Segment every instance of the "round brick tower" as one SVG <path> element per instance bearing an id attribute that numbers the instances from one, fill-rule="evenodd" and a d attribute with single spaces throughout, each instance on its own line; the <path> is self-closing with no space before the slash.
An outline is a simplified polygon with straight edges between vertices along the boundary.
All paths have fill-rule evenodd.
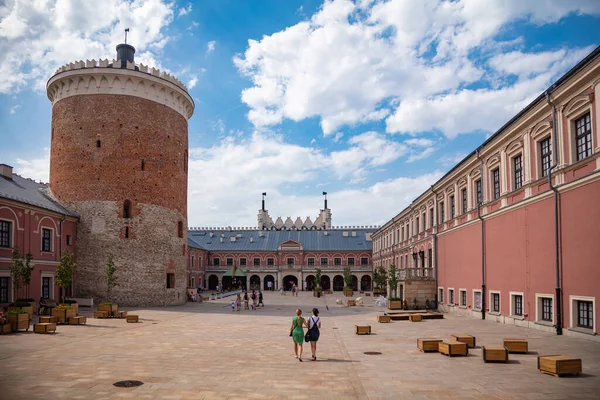
<path id="1" fill-rule="evenodd" d="M 107 298 L 105 267 L 108 254 L 112 254 L 117 268 L 117 286 L 111 290 L 111 301 L 130 306 L 156 306 L 182 304 L 186 301 L 187 186 L 188 140 L 188 120 L 194 112 L 194 103 L 183 84 L 170 75 L 134 62 L 135 49 L 126 43 L 117 46 L 117 61 L 97 60 L 75 62 L 59 68 L 47 83 L 47 94 L 52 104 L 50 190 L 56 198 L 68 205 L 81 216 L 77 231 L 76 252 L 78 268 L 74 281 L 76 295 L 103 300 Z"/>

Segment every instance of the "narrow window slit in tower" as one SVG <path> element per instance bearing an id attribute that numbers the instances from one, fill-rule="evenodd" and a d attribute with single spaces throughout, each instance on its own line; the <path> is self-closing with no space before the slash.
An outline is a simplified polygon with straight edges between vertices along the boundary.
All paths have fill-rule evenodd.
<path id="1" fill-rule="evenodd" d="M 123 207 L 123 218 L 130 218 L 130 213 L 131 203 L 129 200 L 125 200 Z"/>
<path id="2" fill-rule="evenodd" d="M 144 171 L 145 169 L 145 160 L 142 159 L 141 164 L 141 170 Z"/>
<path id="3" fill-rule="evenodd" d="M 125 227 L 125 238 L 129 238 L 129 227 Z"/>
<path id="4" fill-rule="evenodd" d="M 96 143 L 97 148 L 101 148 L 101 140 L 97 140 Z"/>

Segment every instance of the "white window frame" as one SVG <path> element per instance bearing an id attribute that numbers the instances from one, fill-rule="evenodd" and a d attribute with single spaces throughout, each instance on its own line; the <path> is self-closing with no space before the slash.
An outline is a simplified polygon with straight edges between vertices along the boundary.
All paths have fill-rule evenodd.
<path id="1" fill-rule="evenodd" d="M 40 298 L 43 292 L 43 278 L 45 278 L 49 277 L 51 282 L 50 287 L 50 300 L 54 300 L 55 285 L 55 281 L 54 272 L 48 271 L 41 271 L 40 282 L 39 281 L 40 287 Z"/>
<path id="2" fill-rule="evenodd" d="M 581 296 L 569 295 L 570 320 L 570 329 L 578 330 L 583 331 L 587 331 L 587 328 L 577 327 L 577 309 L 576 305 L 575 305 L 577 301 L 585 301 L 592 302 L 592 306 L 595 314 L 597 309 L 596 308 L 595 297 Z M 594 318 L 592 331 L 594 334 L 597 333 L 597 319 L 594 314 Z"/>
<path id="3" fill-rule="evenodd" d="M 537 293 L 535 294 L 536 302 L 536 310 L 535 321 L 544 324 L 548 324 L 552 323 L 554 326 L 555 320 L 555 305 L 554 294 L 549 294 Z M 552 303 L 552 319 L 550 323 L 550 321 L 546 321 L 542 319 L 543 310 L 543 306 L 542 299 L 546 298 L 551 299 Z"/>
<path id="4" fill-rule="evenodd" d="M 438 287 L 438 297 L 439 295 L 438 302 L 440 304 L 444 304 L 444 287 Z"/>
<path id="5" fill-rule="evenodd" d="M 502 300 L 501 291 L 494 290 L 490 290 L 489 293 L 489 299 L 488 297 L 489 303 L 489 313 L 494 314 L 501 315 L 502 311 L 502 307 L 501 302 Z M 493 310 L 493 294 L 498 294 L 499 296 L 499 310 L 497 311 Z"/>
<path id="6" fill-rule="evenodd" d="M 525 312 L 525 301 L 524 293 L 522 292 L 518 292 L 510 291 L 509 293 L 510 299 L 509 297 L 510 305 L 510 317 L 518 319 L 524 319 L 525 317 L 528 313 Z M 516 303 L 514 300 L 515 296 L 521 296 L 522 300 L 522 314 L 520 315 L 515 314 L 515 309 Z"/>
<path id="7" fill-rule="evenodd" d="M 459 307 L 462 308 L 467 308 L 468 303 L 467 294 L 467 289 L 463 288 L 459 288 Z M 465 293 L 465 303 L 463 306 L 461 303 L 462 297 L 462 293 Z"/>
<path id="8" fill-rule="evenodd" d="M 2 247 L 2 249 L 9 249 L 11 250 L 15 248 L 15 229 L 16 221 L 14 220 L 9 219 L 5 218 L 0 218 L 1 221 L 9 222 L 10 224 L 9 239 L 9 247 L 5 248 L 6 247 Z"/>
<path id="9" fill-rule="evenodd" d="M 9 279 L 9 303 L 10 303 L 14 302 L 15 298 L 14 297 L 14 288 L 10 271 L 6 270 L 8 271 L 0 271 L 0 277 L 10 278 Z"/>
<path id="10" fill-rule="evenodd" d="M 190 265 L 192 269 L 194 266 L 195 257 L 193 254 L 191 257 L 191 265 Z"/>
<path id="11" fill-rule="evenodd" d="M 473 289 L 472 294 L 472 310 L 479 311 L 481 311 L 481 308 L 477 308 L 476 305 L 476 293 L 479 293 L 481 297 L 481 303 L 483 306 L 483 298 L 481 295 L 482 291 L 479 289 Z"/>
<path id="12" fill-rule="evenodd" d="M 455 291 L 453 287 L 446 289 L 448 290 L 447 297 L 448 301 L 447 304 L 454 307 L 455 304 L 454 303 L 455 299 L 454 294 L 455 296 Z M 450 296 L 450 291 L 452 291 L 453 296 Z"/>
<path id="13" fill-rule="evenodd" d="M 594 136 L 595 120 L 592 109 L 592 102 L 587 101 L 575 109 L 565 113 L 565 115 L 568 121 L 567 127 L 568 127 L 569 140 L 568 141 L 569 149 L 564 152 L 570 155 L 570 163 L 574 164 L 589 158 L 592 156 L 590 156 L 578 161 L 577 156 L 576 127 L 575 122 L 589 112 L 592 129 L 591 135 L 592 147 L 592 155 L 593 157 L 594 146 L 597 146 L 596 139 Z"/>
<path id="14" fill-rule="evenodd" d="M 54 253 L 55 241 L 55 232 L 54 228 L 49 227 L 41 226 L 39 231 L 40 235 L 40 253 Z M 50 251 L 44 251 L 43 248 L 43 232 L 44 228 L 51 231 L 50 240 Z"/>

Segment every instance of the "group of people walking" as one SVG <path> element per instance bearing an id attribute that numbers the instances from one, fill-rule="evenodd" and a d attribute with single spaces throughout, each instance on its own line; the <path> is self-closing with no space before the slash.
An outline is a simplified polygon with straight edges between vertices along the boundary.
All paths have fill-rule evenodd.
<path id="1" fill-rule="evenodd" d="M 252 304 L 251 306 L 253 310 L 256 310 L 258 306 L 264 307 L 263 298 L 263 294 L 259 289 L 258 295 L 254 289 L 249 297 L 247 290 L 243 293 L 244 309 L 248 310 L 250 306 L 249 305 L 250 300 L 252 300 Z M 240 311 L 242 303 L 242 295 L 238 294 L 235 300 L 231 304 L 232 311 Z"/>
<path id="2" fill-rule="evenodd" d="M 311 317 L 306 321 L 302 316 L 302 310 L 298 309 L 296 311 L 296 316 L 292 318 L 292 322 L 290 330 L 290 335 L 293 339 L 295 356 L 302 363 L 303 342 L 306 341 L 311 343 L 312 360 L 316 362 L 316 346 L 320 335 L 321 323 L 319 316 L 319 311 L 317 308 L 313 308 Z M 306 333 L 304 331 L 304 327 L 308 329 Z"/>

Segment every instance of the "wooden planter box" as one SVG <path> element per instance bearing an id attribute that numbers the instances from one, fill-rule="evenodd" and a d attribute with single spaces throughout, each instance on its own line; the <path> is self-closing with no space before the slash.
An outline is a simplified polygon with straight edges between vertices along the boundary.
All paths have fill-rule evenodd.
<path id="1" fill-rule="evenodd" d="M 108 318 L 109 314 L 108 311 L 96 311 L 93 313 L 93 317 L 96 318 L 103 319 Z"/>
<path id="2" fill-rule="evenodd" d="M 482 346 L 482 355 L 484 362 L 507 362 L 509 358 L 509 352 L 507 348 L 503 346 Z"/>
<path id="3" fill-rule="evenodd" d="M 450 356 L 457 356 L 455 355 L 468 356 L 468 347 L 466 343 L 453 341 L 451 342 L 445 342 L 443 341 L 438 343 L 438 351 L 443 354 Z"/>
<path id="4" fill-rule="evenodd" d="M 355 293 L 351 290 L 346 290 L 348 291 L 344 291 L 344 295 L 347 297 L 352 297 L 354 294 Z"/>
<path id="5" fill-rule="evenodd" d="M 0 335 L 4 334 L 8 334 L 11 333 L 11 326 L 8 322 L 7 324 L 0 325 Z"/>
<path id="6" fill-rule="evenodd" d="M 371 293 L 370 292 L 366 292 L 365 295 L 365 296 L 370 297 L 371 295 Z"/>
<path id="7" fill-rule="evenodd" d="M 27 312 L 30 321 L 34 312 L 34 307 L 30 306 L 24 306 L 22 307 L 8 307 L 8 311 L 15 310 L 22 310 Z"/>
<path id="8" fill-rule="evenodd" d="M 112 316 L 113 314 L 113 312 L 118 311 L 118 306 L 117 304 L 107 305 L 100 305 L 100 303 L 97 307 L 97 311 L 104 311 L 108 312 L 108 316 Z"/>
<path id="9" fill-rule="evenodd" d="M 11 331 L 16 332 L 23 329 L 27 331 L 29 330 L 29 314 L 25 313 L 26 314 L 8 314 L 8 320 L 11 327 Z"/>
<path id="10" fill-rule="evenodd" d="M 82 325 L 86 324 L 87 320 L 87 317 L 83 316 L 73 316 L 68 319 L 70 325 Z"/>
<path id="11" fill-rule="evenodd" d="M 554 355 L 550 356 L 538 356 L 538 369 L 543 373 L 559 377 L 568 374 L 580 374 L 582 371 L 582 363 L 581 359 L 565 356 Z"/>
<path id="12" fill-rule="evenodd" d="M 54 324 L 58 323 L 58 317 L 54 316 L 40 316 L 39 319 L 39 323 L 54 323 Z"/>
<path id="13" fill-rule="evenodd" d="M 137 315 L 127 315 L 126 318 L 126 322 L 129 323 L 137 323 L 139 319 L 139 316 Z"/>
<path id="14" fill-rule="evenodd" d="M 473 336 L 465 334 L 454 334 L 456 335 L 451 335 L 451 339 L 458 342 L 462 342 L 467 344 L 468 346 L 472 348 L 476 346 L 476 338 Z"/>
<path id="15" fill-rule="evenodd" d="M 504 339 L 504 347 L 508 348 L 509 353 L 528 353 L 528 341 L 525 339 Z"/>
<path id="16" fill-rule="evenodd" d="M 409 318 L 411 322 L 421 322 L 423 318 L 422 319 L 422 315 L 418 314 L 410 314 Z"/>
<path id="17" fill-rule="evenodd" d="M 365 325 L 363 326 L 359 325 L 355 325 L 355 334 L 360 335 L 370 335 L 371 333 L 371 326 L 369 325 Z"/>
<path id="18" fill-rule="evenodd" d="M 39 324 L 34 324 L 34 333 L 45 334 L 51 332 L 56 332 L 56 324 L 54 323 L 37 323 Z"/>
<path id="19" fill-rule="evenodd" d="M 75 317 L 76 315 L 75 311 L 72 309 L 61 309 L 53 308 L 51 311 L 51 315 L 58 318 L 58 323 L 60 323 L 64 324 L 68 323 L 70 317 Z"/>
<path id="20" fill-rule="evenodd" d="M 402 300 L 388 300 L 388 309 L 393 310 L 398 310 L 402 309 Z"/>
<path id="21" fill-rule="evenodd" d="M 68 306 L 70 306 L 74 311 L 77 316 L 79 309 L 79 305 L 76 303 L 72 303 L 74 304 L 68 304 Z"/>
<path id="22" fill-rule="evenodd" d="M 127 312 L 125 311 L 117 311 L 113 312 L 113 318 L 119 318 L 121 319 L 126 318 L 127 314 Z"/>
<path id="23" fill-rule="evenodd" d="M 439 343 L 443 342 L 443 340 L 438 338 L 418 338 L 417 341 L 417 345 L 419 350 L 423 352 L 438 352 L 439 344 Z"/>
<path id="24" fill-rule="evenodd" d="M 382 323 L 390 323 L 391 321 L 391 317 L 387 315 L 378 315 L 377 318 L 377 322 Z"/>

